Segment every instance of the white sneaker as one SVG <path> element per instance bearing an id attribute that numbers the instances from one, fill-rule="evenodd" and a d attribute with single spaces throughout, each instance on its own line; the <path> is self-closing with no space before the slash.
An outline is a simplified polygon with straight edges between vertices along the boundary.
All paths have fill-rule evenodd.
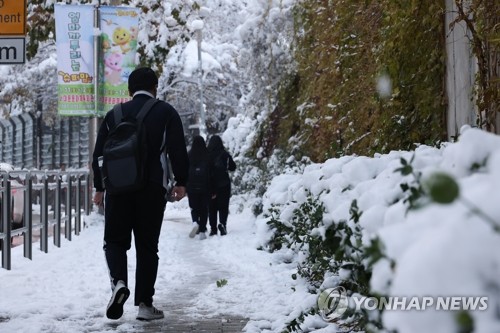
<path id="1" fill-rule="evenodd" d="M 194 222 L 193 221 L 192 228 L 192 229 L 190 233 L 189 232 L 189 237 L 192 238 L 194 238 L 197 233 L 199 229 L 199 227 L 198 223 Z"/>
<path id="2" fill-rule="evenodd" d="M 113 291 L 112 296 L 109 303 L 107 307 L 106 314 L 107 318 L 112 319 L 119 319 L 123 314 L 123 307 L 130 294 L 130 292 L 123 281 L 119 280 L 117 283 Z"/>
<path id="3" fill-rule="evenodd" d="M 205 232 L 201 232 L 199 235 L 199 239 L 202 240 L 206 239 L 207 237 Z"/>
<path id="4" fill-rule="evenodd" d="M 164 318 L 164 312 L 158 309 L 153 306 L 147 306 L 143 303 L 139 303 L 139 310 L 136 319 L 141 320 L 147 320 L 145 321 L 151 320 L 160 319 Z"/>

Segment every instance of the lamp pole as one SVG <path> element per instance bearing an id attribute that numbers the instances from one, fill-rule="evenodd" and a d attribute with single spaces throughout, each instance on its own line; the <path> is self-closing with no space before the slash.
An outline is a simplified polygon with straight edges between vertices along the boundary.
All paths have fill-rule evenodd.
<path id="1" fill-rule="evenodd" d="M 93 177 L 91 164 L 92 164 L 93 155 L 97 134 L 98 128 L 100 124 L 100 121 L 97 116 L 98 106 L 99 101 L 98 97 L 99 89 L 99 67 L 98 62 L 100 42 L 100 22 L 99 9 L 101 5 L 101 1 L 99 0 L 98 5 L 94 10 L 94 20 L 93 24 L 94 30 L 93 44 L 94 48 L 94 61 L 93 65 L 94 75 L 94 114 L 89 120 L 89 144 L 88 149 L 89 153 L 88 160 L 88 166 L 91 171 L 91 177 Z"/>
<path id="2" fill-rule="evenodd" d="M 203 99 L 203 90 L 202 79 L 203 75 L 202 62 L 201 45 L 202 37 L 203 21 L 199 20 L 197 23 L 195 28 L 196 30 L 196 34 L 198 54 L 198 78 L 199 102 L 200 114 L 199 127 L 200 135 L 205 138 L 207 138 L 206 127 L 206 120 Z"/>

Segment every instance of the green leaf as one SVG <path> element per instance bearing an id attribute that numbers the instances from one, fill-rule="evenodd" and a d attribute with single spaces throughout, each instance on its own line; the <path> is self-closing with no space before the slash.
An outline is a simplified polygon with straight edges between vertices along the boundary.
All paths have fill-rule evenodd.
<path id="1" fill-rule="evenodd" d="M 423 181 L 423 187 L 426 192 L 433 201 L 437 203 L 443 204 L 447 204 L 451 203 L 457 199 L 459 195 L 459 186 L 453 177 L 446 173 L 442 172 L 436 172 Z"/>
<path id="2" fill-rule="evenodd" d="M 225 279 L 221 279 L 217 281 L 216 280 L 216 284 L 218 288 L 222 288 L 223 286 L 227 285 L 228 281 Z"/>
<path id="3" fill-rule="evenodd" d="M 410 175 L 413 171 L 413 167 L 411 165 L 407 165 L 405 166 L 401 168 L 400 167 L 400 171 L 403 176 Z"/>
<path id="4" fill-rule="evenodd" d="M 466 311 L 461 310 L 456 316 L 456 321 L 458 325 L 458 333 L 470 333 L 474 332 L 474 321 L 472 316 Z"/>

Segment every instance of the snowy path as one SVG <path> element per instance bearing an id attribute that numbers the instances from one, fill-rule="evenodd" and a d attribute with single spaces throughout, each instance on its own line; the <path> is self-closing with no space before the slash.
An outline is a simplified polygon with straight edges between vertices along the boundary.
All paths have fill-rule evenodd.
<path id="1" fill-rule="evenodd" d="M 221 262 L 215 262 L 211 256 L 205 254 L 203 250 L 206 248 L 205 243 L 219 241 L 215 238 L 211 238 L 204 241 L 199 240 L 197 235 L 195 239 L 188 239 L 188 233 L 190 229 L 191 221 L 188 217 L 181 218 L 167 218 L 167 230 L 163 230 L 164 235 L 160 247 L 161 264 L 156 285 L 157 293 L 155 297 L 160 303 L 165 304 L 164 308 L 172 309 L 168 315 L 184 315 L 192 313 L 192 310 L 195 305 L 195 300 L 209 285 L 214 284 L 218 280 L 230 277 L 231 273 L 226 271 Z M 208 309 L 200 309 L 195 313 L 198 315 L 209 315 Z"/>
<path id="2" fill-rule="evenodd" d="M 271 322 L 280 312 L 287 313 L 287 298 L 292 294 L 291 275 L 291 265 L 273 264 L 269 253 L 256 250 L 254 217 L 248 213 L 231 213 L 228 225 L 228 235 L 211 237 L 202 241 L 188 238 L 191 223 L 188 207 L 182 202 L 167 207 L 160 242 L 160 264 L 156 286 L 155 304 L 166 312 L 166 318 L 161 327 L 174 322 L 199 322 L 203 320 L 227 318 L 244 318 L 258 320 L 261 328 L 257 329 L 253 324 L 246 328 L 249 332 L 260 331 L 264 327 L 270 329 Z M 50 245 L 48 254 L 39 252 L 35 244 L 32 261 L 23 258 L 22 245 L 12 250 L 12 271 L 0 269 L 0 332 L 51 332 L 146 332 L 151 324 L 136 321 L 137 308 L 133 306 L 133 296 L 125 305 L 123 318 L 112 322 L 103 316 L 110 294 L 109 285 L 102 247 L 103 223 L 102 215 L 93 214 L 85 219 L 89 226 L 71 242 L 64 240 L 61 249 Z M 135 263 L 135 251 L 133 247 L 129 252 L 129 283 L 133 294 Z M 223 280 L 228 281 L 224 287 L 217 287 L 216 283 Z"/>

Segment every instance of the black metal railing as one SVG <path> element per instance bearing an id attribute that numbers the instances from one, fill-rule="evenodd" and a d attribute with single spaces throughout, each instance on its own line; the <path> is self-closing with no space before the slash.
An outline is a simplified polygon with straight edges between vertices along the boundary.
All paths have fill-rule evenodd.
<path id="1" fill-rule="evenodd" d="M 66 171 L 50 171 L 18 170 L 8 172 L 0 171 L 0 246 L 2 257 L 2 268 L 11 270 L 11 253 L 12 243 L 15 238 L 23 237 L 24 257 L 32 259 L 32 248 L 34 240 L 39 238 L 40 250 L 48 253 L 49 243 L 49 236 L 52 236 L 54 245 L 60 248 L 61 244 L 61 236 L 63 232 L 66 239 L 71 240 L 72 234 L 79 235 L 82 229 L 82 214 L 89 215 L 91 207 L 90 197 L 91 193 L 90 176 L 88 170 Z"/>

